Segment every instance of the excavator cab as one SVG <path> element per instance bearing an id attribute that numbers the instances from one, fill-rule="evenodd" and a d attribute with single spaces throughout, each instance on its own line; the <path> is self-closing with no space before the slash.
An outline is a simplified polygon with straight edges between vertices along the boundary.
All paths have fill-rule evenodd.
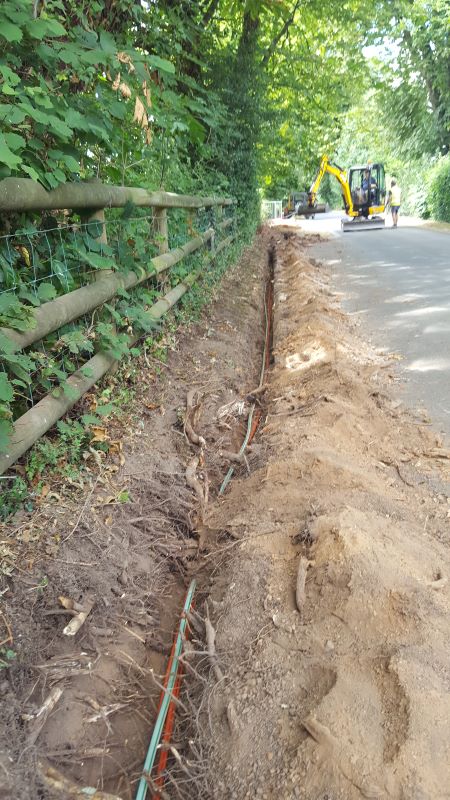
<path id="1" fill-rule="evenodd" d="M 384 209 L 386 191 L 384 165 L 377 163 L 354 166 L 350 168 L 348 176 L 348 181 L 353 205 L 353 209 L 357 216 L 368 217 L 374 214 L 381 213 Z"/>

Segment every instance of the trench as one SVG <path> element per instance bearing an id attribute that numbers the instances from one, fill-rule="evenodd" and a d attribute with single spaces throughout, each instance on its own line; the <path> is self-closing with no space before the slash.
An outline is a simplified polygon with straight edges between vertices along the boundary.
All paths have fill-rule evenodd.
<path id="1" fill-rule="evenodd" d="M 124 441 L 124 461 L 95 486 L 63 509 L 51 502 L 41 507 L 35 519 L 27 517 L 27 526 L 32 533 L 33 561 L 28 569 L 8 578 L 5 611 L 14 628 L 18 656 L 0 686 L 0 767 L 5 766 L 3 794 L 23 800 L 92 795 L 99 800 L 135 800 L 154 726 L 174 636 L 180 621 L 185 594 L 192 580 L 196 580 L 194 603 L 197 625 L 190 621 L 189 647 L 203 654 L 191 661 L 183 656 L 183 680 L 179 702 L 168 704 L 174 727 L 169 740 L 156 747 L 155 770 L 163 752 L 169 757 L 160 774 L 164 787 L 157 786 L 160 797 L 184 797 L 197 797 L 202 780 L 201 760 L 195 752 L 196 719 L 204 702 L 204 688 L 212 669 L 206 653 L 205 619 L 212 582 L 227 581 L 226 565 L 234 539 L 227 529 L 216 530 L 198 518 L 198 499 L 186 480 L 186 466 L 197 457 L 196 476 L 203 489 L 209 484 L 208 514 L 221 504 L 220 488 L 231 464 L 234 470 L 224 494 L 266 462 L 265 444 L 261 432 L 265 414 L 264 392 L 254 391 L 267 380 L 272 358 L 271 312 L 273 301 L 274 242 L 269 231 L 263 230 L 226 275 L 207 314 L 179 337 L 166 364 L 157 372 L 142 359 L 137 373 L 144 386 L 136 399 L 137 434 Z M 58 605 L 60 595 L 80 603 L 89 594 L 96 598 L 92 611 L 75 638 L 63 636 L 64 612 Z M 187 395 L 194 387 L 200 396 L 196 428 L 206 441 L 205 452 L 187 440 L 183 425 Z M 155 798 L 154 772 L 147 776 L 144 795 Z M 238 463 L 229 460 L 229 454 L 238 454 L 246 438 L 250 446 Z M 200 779 L 191 785 L 184 770 L 187 762 Z M 110 377 L 113 396 L 127 378 Z M 111 502 L 111 496 L 126 490 L 127 503 Z M 55 701 L 50 710 L 44 704 Z"/>
<path id="2" fill-rule="evenodd" d="M 176 714 L 183 683 L 191 679 L 183 657 L 183 647 L 195 631 L 199 634 L 200 614 L 194 610 L 194 603 L 201 610 L 207 596 L 213 569 L 201 565 L 199 570 L 194 560 L 190 572 L 190 582 L 183 601 L 180 605 L 180 612 L 174 628 L 173 646 L 166 670 L 156 718 L 144 764 L 144 773 L 139 783 L 135 800 L 143 800 L 150 796 L 155 800 L 162 798 L 171 776 L 170 772 L 176 758 L 180 764 L 183 750 L 183 741 L 190 737 L 190 725 L 182 722 L 176 733 L 177 749 L 172 744 L 176 722 Z M 261 366 L 254 379 L 260 378 L 253 396 L 245 432 L 239 453 L 243 454 L 256 436 L 264 414 L 264 402 L 258 394 L 264 387 L 272 360 L 273 332 L 272 328 L 274 271 L 276 260 L 276 251 L 273 242 L 267 250 L 267 262 L 264 278 L 264 306 L 260 324 L 262 335 L 260 354 Z M 213 486 L 216 501 L 226 490 L 235 473 L 235 467 L 230 467 L 222 483 Z M 179 598 L 183 596 L 185 588 L 177 580 L 173 587 L 173 595 Z"/>
<path id="3" fill-rule="evenodd" d="M 198 672 L 190 666 L 183 657 L 184 644 L 197 637 L 197 647 L 205 637 L 202 618 L 209 613 L 205 605 L 212 579 L 221 578 L 213 559 L 214 548 L 222 549 L 225 533 L 221 531 L 215 542 L 209 545 L 209 551 L 199 565 L 197 557 L 191 560 L 183 580 L 176 573 L 167 591 L 174 602 L 163 624 L 173 630 L 173 643 L 162 684 L 155 723 L 148 733 L 149 747 L 143 760 L 144 771 L 137 789 L 136 800 L 161 800 L 172 795 L 171 787 L 176 786 L 178 773 L 184 758 L 189 762 L 186 741 L 192 743 L 192 722 L 179 712 L 185 694 L 189 695 L 189 682 L 194 681 L 194 705 L 201 706 L 201 699 L 198 695 Z M 272 360 L 272 349 L 273 335 L 272 324 L 274 293 L 273 289 L 276 260 L 275 244 L 271 242 L 267 249 L 265 266 L 263 272 L 263 301 L 259 316 L 259 367 L 245 377 L 255 389 L 255 393 L 247 396 L 251 403 L 247 421 L 238 426 L 237 435 L 242 441 L 238 453 L 243 454 L 257 437 L 265 415 L 264 390 Z M 232 465 L 222 481 L 215 479 L 210 486 L 213 506 L 227 489 L 231 481 L 246 476 L 242 465 Z M 174 656 L 177 642 L 179 646 L 179 657 Z M 214 669 L 209 662 L 205 669 Z M 174 606 L 178 607 L 178 612 L 174 614 Z M 222 562 L 220 570 L 226 565 Z"/>

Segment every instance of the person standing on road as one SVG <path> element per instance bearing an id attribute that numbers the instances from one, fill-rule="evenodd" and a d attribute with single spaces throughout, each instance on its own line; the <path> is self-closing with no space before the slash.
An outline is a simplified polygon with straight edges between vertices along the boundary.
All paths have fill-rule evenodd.
<path id="1" fill-rule="evenodd" d="M 392 179 L 391 184 L 391 188 L 388 195 L 388 202 L 390 205 L 392 216 L 393 223 L 393 227 L 397 227 L 398 221 L 398 214 L 401 201 L 401 190 L 395 179 Z"/>

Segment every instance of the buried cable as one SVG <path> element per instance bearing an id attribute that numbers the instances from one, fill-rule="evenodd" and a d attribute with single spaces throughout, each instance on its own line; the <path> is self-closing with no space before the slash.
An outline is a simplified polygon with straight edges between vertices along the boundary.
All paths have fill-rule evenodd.
<path id="1" fill-rule="evenodd" d="M 146 776 L 149 776 L 153 768 L 158 748 L 170 707 L 174 705 L 173 700 L 179 692 L 178 682 L 180 657 L 182 650 L 188 620 L 187 616 L 190 610 L 197 582 L 193 579 L 187 592 L 179 625 L 176 637 L 173 644 L 164 682 L 164 689 L 161 695 L 158 713 L 143 767 L 143 773 L 140 779 L 135 800 L 145 800 L 148 789 L 148 784 Z"/>

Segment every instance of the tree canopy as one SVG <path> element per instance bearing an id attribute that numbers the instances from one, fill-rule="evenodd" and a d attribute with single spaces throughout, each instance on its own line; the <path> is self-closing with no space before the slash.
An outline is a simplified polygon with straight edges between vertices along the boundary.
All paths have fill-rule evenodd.
<path id="1" fill-rule="evenodd" d="M 243 220 L 250 231 L 257 222 L 257 207 L 261 193 L 278 198 L 308 183 L 323 151 L 348 164 L 353 160 L 382 157 L 390 170 L 424 188 L 430 167 L 441 161 L 445 167 L 450 140 L 450 12 L 447 0 L 403 0 L 387 1 L 347 0 L 338 4 L 329 0 L 156 0 L 148 4 L 134 0 L 4 0 L 0 8 L 0 178 L 15 174 L 30 177 L 50 188 L 69 180 L 98 176 L 115 183 L 147 185 L 151 188 L 229 192 L 237 197 Z"/>

